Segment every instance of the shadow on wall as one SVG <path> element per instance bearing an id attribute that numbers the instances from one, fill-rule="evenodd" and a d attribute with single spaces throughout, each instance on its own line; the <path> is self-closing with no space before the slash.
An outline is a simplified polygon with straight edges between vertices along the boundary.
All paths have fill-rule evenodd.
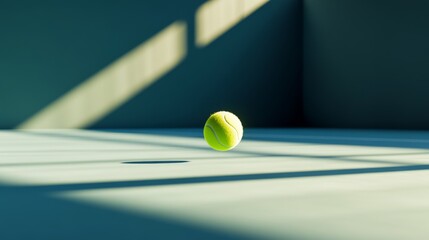
<path id="1" fill-rule="evenodd" d="M 25 15 L 27 10 L 11 4 L 4 9 L 14 13 L 4 15 L 12 23 L 4 31 L 27 28 L 33 30 L 29 35 L 51 41 L 53 45 L 45 44 L 44 55 L 31 53 L 40 50 L 40 42 L 29 42 L 25 33 L 12 34 L 4 41 L 12 44 L 25 46 L 8 52 L 10 59 L 9 66 L 18 71 L 4 71 L 4 78 L 11 82 L 5 86 L 1 108 L 6 110 L 0 118 L 0 127 L 10 127 L 20 122 L 19 128 L 145 127 L 172 127 L 199 126 L 210 113 L 222 109 L 234 111 L 245 119 L 248 126 L 279 126 L 299 123 L 299 78 L 300 26 L 299 0 L 272 2 L 265 0 L 241 1 L 214 0 L 183 4 L 173 2 L 162 5 L 153 1 L 137 4 L 128 1 L 120 5 L 110 3 L 99 5 L 89 5 L 82 9 L 78 4 L 33 6 L 29 3 L 34 24 L 16 19 L 21 15 Z M 122 50 L 133 46 L 142 37 L 148 39 L 123 56 L 118 56 Z M 54 49 L 60 41 L 67 43 L 67 48 Z M 28 89 L 19 87 L 30 81 L 34 88 Z M 111 64 L 97 72 L 101 65 L 113 60 Z M 84 75 L 94 75 L 81 82 L 77 80 Z M 18 57 L 32 54 L 33 59 Z M 58 30 L 56 24 L 67 30 Z M 82 15 L 78 20 L 74 14 Z M 16 38 L 22 41 L 13 43 Z M 55 18 L 55 23 L 48 21 Z M 16 103 L 12 109 L 11 102 Z"/>
<path id="2" fill-rule="evenodd" d="M 304 0 L 304 95 L 305 118 L 311 126 L 319 127 L 354 128 L 376 128 L 429 129 L 429 80 L 429 27 L 429 0 L 415 0 L 411 1 L 395 0 L 362 1 L 356 0 Z"/>

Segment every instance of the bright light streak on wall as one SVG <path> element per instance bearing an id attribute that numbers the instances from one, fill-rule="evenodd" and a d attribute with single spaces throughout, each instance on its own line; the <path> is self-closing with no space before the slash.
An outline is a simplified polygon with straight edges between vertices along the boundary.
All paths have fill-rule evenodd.
<path id="1" fill-rule="evenodd" d="M 205 3 L 197 10 L 195 22 L 196 22 L 196 43 L 198 47 L 203 47 L 209 44 L 258 9 L 268 2 L 270 0 L 210 0 Z"/>
<path id="2" fill-rule="evenodd" d="M 108 114 L 154 82 L 178 65 L 185 56 L 187 51 L 186 46 L 186 23 L 177 21 L 170 25 L 157 34 L 105 68 L 76 87 L 17 127 L 22 128 L 82 128 L 92 124 Z"/>

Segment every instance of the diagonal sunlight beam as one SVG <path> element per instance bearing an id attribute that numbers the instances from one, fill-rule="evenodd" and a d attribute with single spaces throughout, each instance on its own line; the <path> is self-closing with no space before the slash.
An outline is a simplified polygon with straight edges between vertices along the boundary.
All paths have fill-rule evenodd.
<path id="1" fill-rule="evenodd" d="M 108 114 L 177 66 L 184 58 L 187 52 L 186 45 L 186 23 L 180 21 L 176 21 L 151 38 L 134 49 L 76 87 L 40 111 L 17 127 L 18 129 L 37 128 L 80 128 L 87 127 Z"/>
<path id="2" fill-rule="evenodd" d="M 206 46 L 226 32 L 255 11 L 267 3 L 270 0 L 209 0 L 197 9 L 195 20 L 196 24 L 196 45 L 200 47 Z"/>

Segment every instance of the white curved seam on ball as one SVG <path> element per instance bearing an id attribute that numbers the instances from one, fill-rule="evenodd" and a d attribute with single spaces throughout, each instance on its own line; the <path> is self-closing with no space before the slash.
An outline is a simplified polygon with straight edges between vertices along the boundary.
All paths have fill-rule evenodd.
<path id="1" fill-rule="evenodd" d="M 226 123 L 235 130 L 237 134 L 236 133 L 236 138 L 239 143 L 240 140 L 240 135 L 237 129 L 230 123 L 228 121 L 226 118 L 226 117 L 225 113 L 223 116 Z"/>
<path id="2" fill-rule="evenodd" d="M 227 148 L 229 148 L 229 147 L 223 144 L 218 137 L 212 126 L 208 124 L 206 124 L 206 128 L 207 126 L 213 133 L 218 143 L 223 146 Z"/>

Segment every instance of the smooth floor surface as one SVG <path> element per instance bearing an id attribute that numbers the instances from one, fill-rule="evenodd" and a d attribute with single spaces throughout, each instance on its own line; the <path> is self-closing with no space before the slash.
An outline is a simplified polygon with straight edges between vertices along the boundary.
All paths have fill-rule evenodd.
<path id="1" fill-rule="evenodd" d="M 192 239 L 426 239 L 429 234 L 429 132 L 296 129 L 245 129 L 243 142 L 235 149 L 228 152 L 217 152 L 209 148 L 204 141 L 201 129 L 180 129 L 160 130 L 56 130 L 0 131 L 0 239 Z"/>

